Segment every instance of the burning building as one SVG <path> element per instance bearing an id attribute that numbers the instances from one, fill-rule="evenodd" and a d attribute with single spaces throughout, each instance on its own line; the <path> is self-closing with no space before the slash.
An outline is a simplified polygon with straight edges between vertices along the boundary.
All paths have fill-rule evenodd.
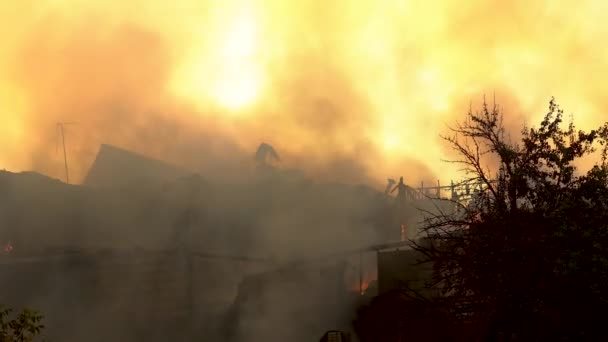
<path id="1" fill-rule="evenodd" d="M 39 309 L 45 314 L 50 338 L 66 341 L 98 340 L 167 340 L 166 333 L 186 330 L 185 319 L 201 322 L 202 330 L 213 331 L 212 325 L 230 308 L 235 341 L 246 341 L 251 336 L 266 337 L 278 332 L 294 338 L 305 336 L 307 341 L 316 340 L 328 329 L 348 329 L 360 293 L 372 284 L 371 271 L 345 281 L 344 269 L 336 261 L 272 271 L 276 264 L 268 258 L 251 258 L 252 255 L 272 255 L 287 260 L 310 257 L 335 251 L 337 241 L 344 247 L 399 239 L 399 230 L 393 228 L 390 199 L 369 187 L 317 182 L 276 172 L 252 179 L 240 179 L 234 182 L 212 182 L 162 162 L 104 144 L 83 186 L 71 185 L 34 173 L 0 173 L 0 287 L 0 301 L 18 307 L 24 305 Z M 113 327 L 96 337 L 86 336 L 93 325 L 89 320 Z M 168 322 L 162 325 L 150 329 L 150 322 Z M 230 259 L 234 255 L 249 256 L 238 260 Z M 81 329 L 69 329 L 76 321 Z"/>

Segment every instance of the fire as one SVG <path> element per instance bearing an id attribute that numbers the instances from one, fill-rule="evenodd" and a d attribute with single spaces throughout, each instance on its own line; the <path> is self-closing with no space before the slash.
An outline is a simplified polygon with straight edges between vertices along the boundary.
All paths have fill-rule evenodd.
<path id="1" fill-rule="evenodd" d="M 369 287 L 370 284 L 372 280 L 364 280 L 361 284 L 360 290 L 360 294 L 363 295 L 364 295 Z"/>
<path id="2" fill-rule="evenodd" d="M 377 270 L 375 268 L 372 270 L 370 270 L 364 273 L 361 278 L 351 283 L 349 287 L 350 292 L 358 293 L 361 295 L 365 295 L 368 290 L 369 290 L 371 285 L 378 280 Z"/>
<path id="3" fill-rule="evenodd" d="M 350 286 L 349 291 L 352 292 L 358 293 L 361 295 L 365 295 L 370 286 L 377 279 L 364 279 L 361 283 L 358 281 Z"/>

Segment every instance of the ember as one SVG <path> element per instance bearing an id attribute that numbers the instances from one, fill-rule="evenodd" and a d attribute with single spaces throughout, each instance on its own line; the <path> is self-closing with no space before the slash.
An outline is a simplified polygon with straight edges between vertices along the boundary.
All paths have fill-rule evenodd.
<path id="1" fill-rule="evenodd" d="M 10 254 L 13 250 L 14 248 L 11 242 L 9 241 L 3 246 L 2 250 L 4 254 Z"/>
<path id="2" fill-rule="evenodd" d="M 363 296 L 369 287 L 370 281 L 368 280 L 364 280 L 360 285 L 360 294 Z"/>
<path id="3" fill-rule="evenodd" d="M 356 281 L 352 283 L 350 287 L 350 291 L 358 293 L 361 295 L 365 295 L 368 290 L 369 290 L 371 285 L 373 285 L 373 283 L 377 281 L 377 272 L 374 268 L 374 270 L 363 275 L 361 279 Z"/>

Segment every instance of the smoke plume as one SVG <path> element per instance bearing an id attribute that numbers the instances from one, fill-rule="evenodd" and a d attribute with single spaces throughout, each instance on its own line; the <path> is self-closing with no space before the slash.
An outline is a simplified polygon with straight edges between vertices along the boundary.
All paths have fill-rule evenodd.
<path id="1" fill-rule="evenodd" d="M 57 147 L 56 122 L 78 122 L 66 128 L 68 156 L 75 181 L 82 179 L 101 143 L 111 143 L 184 165 L 220 169 L 246 162 L 260 141 L 270 142 L 286 155 L 285 164 L 319 176 L 359 181 L 381 181 L 388 175 L 406 173 L 412 182 L 436 176 L 442 179 L 454 175 L 454 170 L 440 161 L 447 154 L 437 135 L 468 110 L 468 103 L 480 104 L 483 94 L 494 94 L 508 116 L 525 117 L 535 123 L 540 118 L 550 97 L 555 96 L 583 127 L 597 123 L 606 107 L 600 77 L 608 70 L 607 53 L 598 43 L 608 33 L 599 15 L 607 9 L 604 1 L 528 2 L 477 1 L 465 3 L 449 0 L 420 3 L 404 1 L 322 2 L 240 1 L 180 1 L 168 6 L 165 2 L 132 1 L 127 4 L 119 1 L 50 0 L 1 3 L 0 16 L 8 33 L 0 44 L 0 83 L 2 107 L 1 166 L 10 169 L 33 169 L 61 178 L 63 158 Z"/>

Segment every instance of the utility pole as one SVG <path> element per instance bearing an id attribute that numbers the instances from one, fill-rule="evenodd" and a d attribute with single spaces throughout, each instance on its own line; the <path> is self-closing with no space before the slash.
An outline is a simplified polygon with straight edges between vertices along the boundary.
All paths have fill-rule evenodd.
<path id="1" fill-rule="evenodd" d="M 57 125 L 61 133 L 63 149 L 65 171 L 66 183 L 69 184 L 69 172 L 68 165 L 66 148 L 65 141 L 65 125 L 69 125 L 77 123 L 69 122 L 58 122 Z"/>

